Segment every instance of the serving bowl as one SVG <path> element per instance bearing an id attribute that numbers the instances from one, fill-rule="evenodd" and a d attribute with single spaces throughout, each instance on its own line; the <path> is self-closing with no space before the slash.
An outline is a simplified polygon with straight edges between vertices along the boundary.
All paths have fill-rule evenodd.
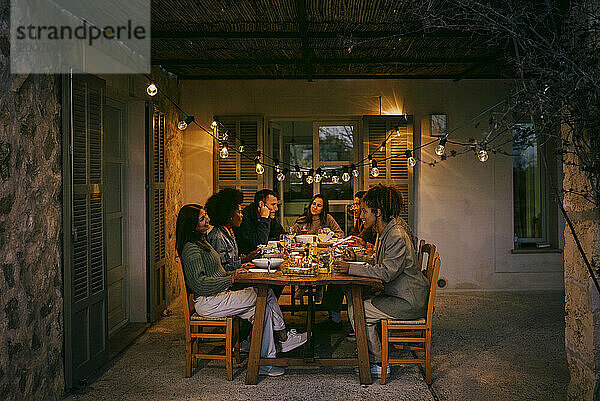
<path id="1" fill-rule="evenodd" d="M 253 259 L 252 262 L 256 267 L 261 268 L 270 268 L 268 267 L 275 269 L 277 268 L 283 263 L 284 259 L 278 258 L 260 258 L 256 259 Z"/>

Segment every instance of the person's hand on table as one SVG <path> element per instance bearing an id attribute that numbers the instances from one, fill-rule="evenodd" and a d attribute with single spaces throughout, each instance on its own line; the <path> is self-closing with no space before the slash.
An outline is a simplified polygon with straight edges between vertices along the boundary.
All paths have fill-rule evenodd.
<path id="1" fill-rule="evenodd" d="M 348 261 L 340 260 L 339 259 L 334 261 L 334 265 L 333 268 L 335 273 L 349 274 L 348 273 L 349 269 L 349 265 Z"/>
<path id="2" fill-rule="evenodd" d="M 353 241 L 354 244 L 361 247 L 366 248 L 368 244 L 367 243 L 365 240 L 360 237 L 356 236 L 353 235 L 351 241 Z"/>
<path id="3" fill-rule="evenodd" d="M 241 255 L 241 258 L 242 262 L 246 263 L 251 261 L 259 256 L 260 250 L 258 248 L 246 255 Z"/>
<path id="4" fill-rule="evenodd" d="M 235 281 L 235 278 L 237 275 L 247 273 L 248 271 L 246 268 L 242 267 L 240 267 L 235 270 L 231 277 L 232 277 L 232 283 L 236 282 Z"/>

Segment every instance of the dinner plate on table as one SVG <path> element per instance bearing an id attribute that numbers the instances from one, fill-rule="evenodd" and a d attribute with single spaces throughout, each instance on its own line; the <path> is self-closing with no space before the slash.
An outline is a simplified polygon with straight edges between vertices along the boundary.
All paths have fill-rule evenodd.
<path id="1" fill-rule="evenodd" d="M 264 268 L 259 268 L 253 267 L 249 269 L 250 272 L 257 273 L 274 273 L 278 270 L 275 269 L 271 269 L 269 272 L 269 270 Z"/>

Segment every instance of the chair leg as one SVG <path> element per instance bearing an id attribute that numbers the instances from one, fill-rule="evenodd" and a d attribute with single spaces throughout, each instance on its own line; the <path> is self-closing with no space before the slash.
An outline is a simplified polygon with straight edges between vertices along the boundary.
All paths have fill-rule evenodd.
<path id="1" fill-rule="evenodd" d="M 230 316 L 227 320 L 226 331 L 226 342 L 225 346 L 226 354 L 226 363 L 227 377 L 229 381 L 233 380 L 233 369 L 232 350 L 233 346 L 232 341 L 233 328 L 232 321 L 233 320 Z"/>
<path id="2" fill-rule="evenodd" d="M 382 322 L 382 361 L 381 368 L 382 366 L 381 377 L 381 384 L 385 384 L 387 373 L 387 369 L 389 357 L 388 336 L 388 321 L 384 319 Z"/>
<path id="3" fill-rule="evenodd" d="M 192 364 L 192 346 L 191 342 L 186 342 L 186 377 L 190 377 L 191 376 Z"/>
<path id="4" fill-rule="evenodd" d="M 431 384 L 431 331 L 427 329 L 426 333 L 425 352 L 425 364 L 426 380 L 427 384 Z"/>
<path id="5" fill-rule="evenodd" d="M 240 351 L 240 321 L 239 317 L 236 316 L 234 319 L 233 330 L 234 328 L 234 357 L 237 364 L 241 364 Z"/>

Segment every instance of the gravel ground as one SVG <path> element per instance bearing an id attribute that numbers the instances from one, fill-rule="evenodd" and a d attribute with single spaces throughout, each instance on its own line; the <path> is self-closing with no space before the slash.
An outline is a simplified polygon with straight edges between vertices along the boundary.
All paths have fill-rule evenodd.
<path id="1" fill-rule="evenodd" d="M 384 386 L 375 381 L 371 386 L 360 386 L 357 375 L 352 368 L 287 368 L 284 377 L 261 377 L 257 386 L 245 386 L 245 361 L 234 370 L 234 381 L 227 381 L 223 361 L 202 362 L 191 378 L 185 378 L 185 350 L 181 308 L 171 304 L 174 314 L 155 324 L 119 357 L 111 362 L 104 373 L 86 389 L 69 396 L 68 400 L 280 400 L 326 399 L 331 400 L 530 400 L 564 400 L 569 377 L 564 346 L 564 294 L 560 292 L 473 292 L 469 293 L 441 293 L 437 299 L 433 332 L 432 387 L 427 386 L 417 366 L 395 367 Z M 346 341 L 344 333 L 324 330 L 316 331 L 316 352 L 320 355 L 348 356 L 356 353 L 354 343 Z M 302 328 L 304 314 L 298 313 L 293 317 L 286 314 L 288 326 Z M 320 311 L 317 315 L 317 322 L 326 320 L 326 314 Z M 295 355 L 301 355 L 302 350 L 297 350 Z"/>

